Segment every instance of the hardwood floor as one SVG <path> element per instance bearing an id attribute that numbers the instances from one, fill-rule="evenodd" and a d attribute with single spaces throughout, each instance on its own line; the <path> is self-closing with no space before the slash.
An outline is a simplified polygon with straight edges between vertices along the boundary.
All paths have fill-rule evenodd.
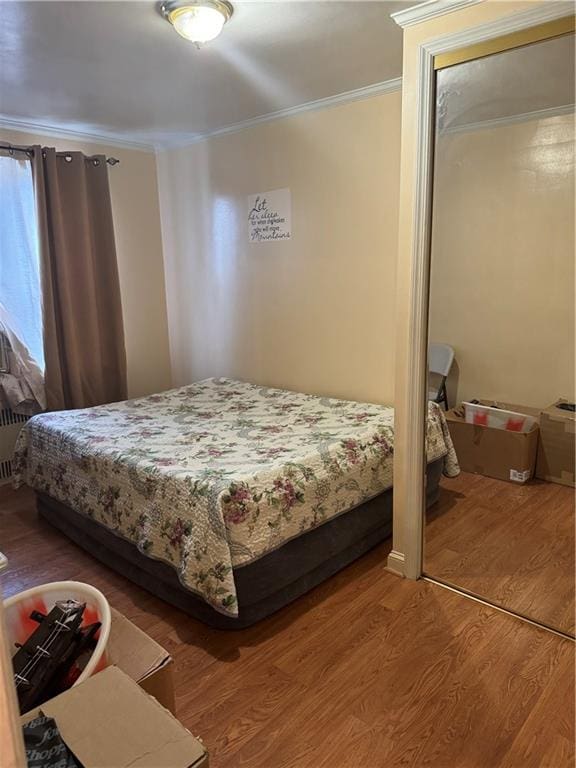
<path id="1" fill-rule="evenodd" d="M 440 501 L 428 512 L 425 536 L 425 572 L 442 581 L 461 587 L 494 603 L 574 635 L 575 579 L 575 489 L 556 484 L 534 481 L 523 486 L 468 473 L 462 473 L 455 479 L 442 478 Z"/>
<path id="2" fill-rule="evenodd" d="M 0 546 L 11 562 L 2 582 L 6 596 L 36 583 L 69 578 L 88 581 L 102 590 L 116 607 L 159 642 L 174 656 L 178 717 L 208 746 L 212 768 L 388 768 L 392 766 L 429 766 L 433 768 L 529 768 L 573 766 L 574 758 L 574 648 L 571 642 L 432 584 L 398 579 L 383 568 L 388 547 L 381 546 L 281 612 L 250 629 L 237 632 L 212 631 L 156 599 L 103 566 L 36 516 L 30 492 L 0 490 Z"/>

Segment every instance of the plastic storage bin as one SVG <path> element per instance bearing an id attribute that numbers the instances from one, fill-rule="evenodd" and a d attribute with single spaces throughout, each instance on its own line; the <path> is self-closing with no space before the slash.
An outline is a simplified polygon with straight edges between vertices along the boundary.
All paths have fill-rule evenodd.
<path id="1" fill-rule="evenodd" d="M 463 402 L 466 422 L 487 427 L 525 433 L 529 432 L 537 421 L 534 417 L 524 414 L 484 405 L 467 402 Z"/>

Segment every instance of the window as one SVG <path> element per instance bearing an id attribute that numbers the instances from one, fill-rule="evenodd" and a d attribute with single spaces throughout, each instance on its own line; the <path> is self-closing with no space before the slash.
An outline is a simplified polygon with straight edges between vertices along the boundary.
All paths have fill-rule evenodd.
<path id="1" fill-rule="evenodd" d="M 44 371 L 44 358 L 42 332 L 42 314 L 38 236 L 31 163 L 27 160 L 12 156 L 0 156 L 0 310 L 11 330 L 25 346 L 40 369 Z"/>

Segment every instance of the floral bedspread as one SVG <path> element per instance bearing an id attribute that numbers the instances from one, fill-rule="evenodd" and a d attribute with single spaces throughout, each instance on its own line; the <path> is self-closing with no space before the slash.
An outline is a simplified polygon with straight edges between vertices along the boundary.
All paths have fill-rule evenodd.
<path id="1" fill-rule="evenodd" d="M 23 428 L 15 451 L 15 485 L 23 483 L 62 502 L 136 544 L 142 553 L 169 563 L 177 569 L 181 582 L 219 611 L 233 616 L 238 614 L 233 568 L 253 561 L 287 541 L 384 491 L 392 485 L 394 433 L 392 408 L 301 394 L 227 379 L 209 379 L 190 386 L 134 400 L 82 410 L 49 413 L 33 417 Z M 460 470 L 440 407 L 430 403 L 427 434 L 428 461 L 445 456 L 445 474 L 454 475 Z"/>

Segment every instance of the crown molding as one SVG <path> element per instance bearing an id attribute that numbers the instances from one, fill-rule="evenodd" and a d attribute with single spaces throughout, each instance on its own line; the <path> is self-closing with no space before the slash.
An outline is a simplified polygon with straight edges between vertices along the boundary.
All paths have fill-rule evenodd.
<path id="1" fill-rule="evenodd" d="M 430 20 L 479 3 L 485 0 L 428 0 L 418 5 L 392 13 L 391 18 L 402 28 L 404 28 Z"/>
<path id="2" fill-rule="evenodd" d="M 165 135 L 150 143 L 141 142 L 125 139 L 116 133 L 95 133 L 12 117 L 0 116 L 0 129 L 13 130 L 32 133 L 36 133 L 55 138 L 67 138 L 73 140 L 104 144 L 113 147 L 132 149 L 148 152 L 153 152 L 185 147 L 215 137 L 239 132 L 261 124 L 275 121 L 305 113 L 335 106 L 346 103 L 369 98 L 400 90 L 403 78 L 399 77 L 342 93 L 262 115 L 222 127 L 200 134 Z"/>
<path id="3" fill-rule="evenodd" d="M 139 142 L 127 139 L 115 133 L 96 133 L 49 124 L 14 117 L 0 116 L 0 130 L 11 130 L 23 132 L 40 134 L 47 137 L 68 139 L 78 141 L 101 144 L 122 149 L 128 149 L 154 153 L 156 147 L 151 143 Z"/>
<path id="4" fill-rule="evenodd" d="M 269 113 L 215 129 L 202 134 L 198 134 L 187 137 L 175 138 L 167 138 L 165 142 L 159 142 L 156 146 L 157 150 L 183 148 L 214 137 L 236 133 L 262 124 L 279 120 L 309 112 L 336 106 L 342 104 L 373 97 L 401 90 L 403 78 L 399 77 L 350 91 Z"/>
<path id="5" fill-rule="evenodd" d="M 560 106 L 545 108 L 507 116 L 476 121 L 439 129 L 439 135 L 448 135 L 452 134 L 470 132 L 495 128 L 536 120 L 540 120 L 555 117 L 573 114 L 575 109 L 575 104 L 568 104 Z"/>

